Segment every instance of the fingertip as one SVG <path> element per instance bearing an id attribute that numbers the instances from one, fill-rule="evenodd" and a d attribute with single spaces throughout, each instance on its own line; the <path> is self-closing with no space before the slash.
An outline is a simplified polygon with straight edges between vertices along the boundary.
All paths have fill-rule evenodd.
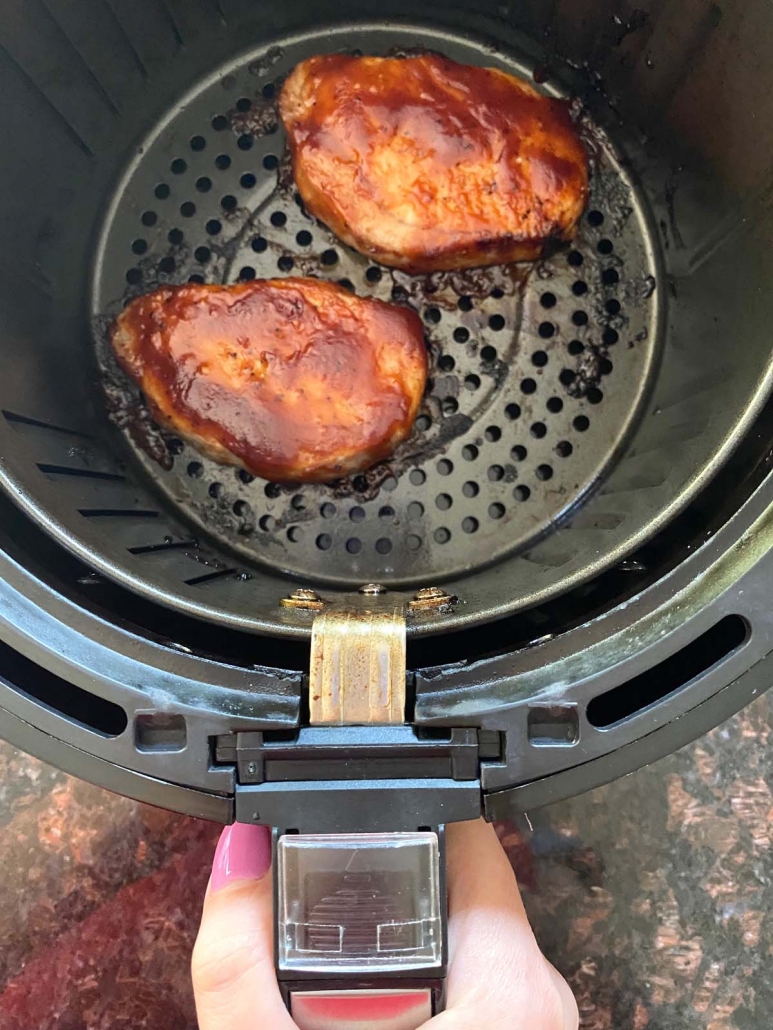
<path id="1" fill-rule="evenodd" d="M 219 839 L 214 858 L 208 890 L 214 893 L 235 882 L 246 880 L 260 880 L 267 874 L 271 863 L 271 831 L 269 827 L 242 823 L 235 823 L 225 827 Z"/>

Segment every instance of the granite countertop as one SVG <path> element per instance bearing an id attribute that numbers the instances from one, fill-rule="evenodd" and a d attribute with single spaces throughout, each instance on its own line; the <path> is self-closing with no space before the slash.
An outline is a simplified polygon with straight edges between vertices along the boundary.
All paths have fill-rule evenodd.
<path id="1" fill-rule="evenodd" d="M 771 848 L 773 761 L 767 757 L 773 700 L 763 697 L 713 733 L 650 768 L 577 799 L 531 814 L 518 825 L 499 828 L 521 882 L 530 914 L 545 951 L 571 982 L 579 999 L 583 1030 L 763 1030 L 773 1025 L 773 900 Z M 73 779 L 5 745 L 0 745 L 0 995 L 0 1030 L 97 1030 L 196 1027 L 187 967 L 219 827 L 141 805 Z"/>

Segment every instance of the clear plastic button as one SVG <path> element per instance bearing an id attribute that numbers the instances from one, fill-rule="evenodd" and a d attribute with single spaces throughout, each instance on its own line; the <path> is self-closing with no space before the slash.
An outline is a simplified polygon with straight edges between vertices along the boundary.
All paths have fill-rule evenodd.
<path id="1" fill-rule="evenodd" d="M 284 835 L 277 841 L 278 967 L 289 971 L 372 972 L 414 969 L 430 970 L 440 966 L 442 959 L 442 928 L 440 900 L 438 837 L 434 832 L 326 835 Z"/>

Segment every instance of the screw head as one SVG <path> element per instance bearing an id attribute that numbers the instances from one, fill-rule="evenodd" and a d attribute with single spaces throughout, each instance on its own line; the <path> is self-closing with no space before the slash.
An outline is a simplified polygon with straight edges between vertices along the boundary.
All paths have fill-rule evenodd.
<path id="1" fill-rule="evenodd" d="M 414 599 L 417 601 L 423 601 L 438 600 L 446 598 L 448 596 L 442 588 L 436 587 L 421 588 L 415 595 Z"/>
<path id="2" fill-rule="evenodd" d="M 250 761 L 247 766 L 247 771 L 249 775 L 255 775 L 257 768 L 256 763 Z"/>
<path id="3" fill-rule="evenodd" d="M 359 593 L 365 595 L 373 596 L 385 594 L 387 592 L 385 587 L 383 585 L 376 583 L 363 584 L 359 589 Z"/>
<path id="4" fill-rule="evenodd" d="M 319 601 L 320 599 L 318 595 L 314 590 L 306 588 L 297 588 L 291 595 L 291 600 L 302 601 Z"/>

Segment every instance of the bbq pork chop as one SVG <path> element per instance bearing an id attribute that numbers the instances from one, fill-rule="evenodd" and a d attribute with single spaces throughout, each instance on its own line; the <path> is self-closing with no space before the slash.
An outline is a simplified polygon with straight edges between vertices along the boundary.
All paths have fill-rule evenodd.
<path id="1" fill-rule="evenodd" d="M 280 100 L 281 116 L 287 132 L 297 186 L 309 211 L 329 226 L 344 242 L 379 262 L 415 273 L 464 268 L 539 257 L 548 240 L 570 240 L 588 197 L 588 161 L 566 103 L 540 95 L 526 83 L 497 69 L 461 65 L 434 53 L 402 59 L 335 55 L 315 56 L 297 65 L 284 84 Z"/>
<path id="2" fill-rule="evenodd" d="M 354 58 L 336 54 L 305 60 L 292 71 L 281 92 L 280 113 L 290 141 L 296 183 L 308 209 L 344 241 L 379 262 L 415 273 L 537 259 L 549 239 L 570 240 L 587 198 L 587 159 L 565 102 L 541 96 L 524 82 L 497 69 L 457 64 L 433 53 L 411 58 Z"/>
<path id="3" fill-rule="evenodd" d="M 214 460 L 242 467 L 254 475 L 278 481 L 324 481 L 362 470 L 389 456 L 410 433 L 426 383 L 427 355 L 421 323 L 415 312 L 370 299 L 360 299 L 338 285 L 311 279 L 287 278 L 223 286 L 194 284 L 164 287 L 132 301 L 116 320 L 111 342 L 121 365 L 140 385 L 155 417 Z"/>

